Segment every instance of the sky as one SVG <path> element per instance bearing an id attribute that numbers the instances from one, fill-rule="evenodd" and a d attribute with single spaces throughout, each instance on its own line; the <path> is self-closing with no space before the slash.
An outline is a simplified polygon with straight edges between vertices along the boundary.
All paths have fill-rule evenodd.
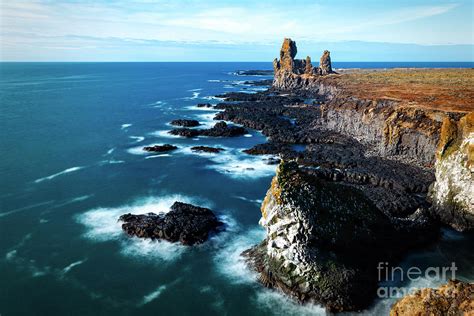
<path id="1" fill-rule="evenodd" d="M 474 61 L 474 0 L 397 0 L 366 0 L 238 1 L 177 0 L 173 1 L 132 0 L 128 1 L 84 0 L 57 1 L 51 0 L 34 0 L 28 1 L 0 0 L 0 61 L 270 61 L 277 56 L 283 38 L 290 37 L 297 42 L 299 59 L 310 55 L 317 60 L 324 49 L 330 49 L 333 61 Z"/>

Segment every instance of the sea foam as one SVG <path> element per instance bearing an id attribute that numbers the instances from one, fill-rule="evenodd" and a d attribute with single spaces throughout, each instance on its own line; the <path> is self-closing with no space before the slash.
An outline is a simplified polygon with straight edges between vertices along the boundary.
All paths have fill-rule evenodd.
<path id="1" fill-rule="evenodd" d="M 44 181 L 51 180 L 59 176 L 77 171 L 86 168 L 82 166 L 75 166 L 77 167 L 72 167 L 59 172 L 42 178 L 37 179 L 33 182 L 38 183 L 40 183 Z"/>

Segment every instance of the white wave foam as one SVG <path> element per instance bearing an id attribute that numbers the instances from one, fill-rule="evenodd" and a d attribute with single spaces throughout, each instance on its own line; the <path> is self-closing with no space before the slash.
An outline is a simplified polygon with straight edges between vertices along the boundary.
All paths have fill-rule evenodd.
<path id="1" fill-rule="evenodd" d="M 246 134 L 242 136 L 246 137 L 253 137 L 253 135 L 251 134 Z"/>
<path id="2" fill-rule="evenodd" d="M 252 203 L 258 204 L 258 205 L 262 204 L 263 200 L 259 199 L 251 199 L 241 196 L 234 196 L 235 198 L 246 201 Z"/>
<path id="3" fill-rule="evenodd" d="M 221 80 L 215 79 L 210 79 L 206 81 L 210 82 L 223 82 Z"/>
<path id="4" fill-rule="evenodd" d="M 181 136 L 177 135 L 168 134 L 169 130 L 158 130 L 160 131 L 156 131 L 149 133 L 150 136 L 166 138 L 181 138 Z"/>
<path id="5" fill-rule="evenodd" d="M 246 179 L 251 178 L 256 178 L 274 175 L 276 170 L 276 165 L 269 165 L 262 159 L 272 157 L 268 155 L 256 156 L 252 156 L 241 153 L 241 150 L 235 150 L 223 153 L 212 158 L 212 162 L 216 163 L 207 167 L 220 173 L 228 175 L 234 178 L 242 178 Z"/>
<path id="6" fill-rule="evenodd" d="M 135 140 L 134 143 L 139 143 L 143 141 L 144 139 L 145 141 L 145 137 L 141 136 L 129 136 L 129 138 Z"/>
<path id="7" fill-rule="evenodd" d="M 196 89 L 192 89 L 186 91 L 190 92 L 194 92 L 201 91 L 204 89 L 198 88 Z"/>
<path id="8" fill-rule="evenodd" d="M 82 166 L 75 166 L 77 167 L 72 167 L 59 172 L 42 178 L 37 179 L 33 182 L 38 183 L 48 180 L 51 180 L 59 176 L 73 172 L 86 168 Z"/>
<path id="9" fill-rule="evenodd" d="M 172 155 L 168 154 L 160 154 L 158 155 L 154 155 L 145 157 L 145 159 L 152 159 L 162 157 L 169 157 Z"/>
<path id="10" fill-rule="evenodd" d="M 202 98 L 202 99 L 207 100 L 216 100 L 221 101 L 225 100 L 225 98 L 213 96 L 205 96 L 203 97 Z"/>
<path id="11" fill-rule="evenodd" d="M 103 156 L 110 155 L 114 152 L 115 148 L 113 148 L 109 149 L 106 153 L 107 154 L 103 154 L 105 155 Z"/>
<path id="12" fill-rule="evenodd" d="M 210 203 L 201 199 L 176 194 L 159 197 L 149 197 L 136 199 L 132 203 L 115 207 L 102 207 L 93 209 L 77 216 L 76 220 L 87 228 L 83 236 L 88 239 L 95 242 L 103 242 L 112 240 L 116 240 L 121 244 L 121 248 L 120 252 L 124 255 L 149 259 L 158 259 L 169 262 L 179 258 L 187 248 L 177 243 L 172 243 L 165 241 L 155 241 L 125 236 L 121 228 L 121 223 L 117 221 L 120 215 L 128 213 L 137 214 L 143 214 L 152 212 L 157 213 L 164 213 L 168 212 L 172 204 L 176 201 L 201 205 L 205 207 L 211 207 Z"/>
<path id="13" fill-rule="evenodd" d="M 144 296 L 140 305 L 145 305 L 159 297 L 163 291 L 167 289 L 166 285 L 162 285 L 149 294 Z"/>
<path id="14" fill-rule="evenodd" d="M 122 164 L 126 162 L 122 160 L 118 160 L 110 159 L 111 160 L 106 160 L 100 161 L 100 165 L 111 164 Z"/>
<path id="15" fill-rule="evenodd" d="M 241 255 L 243 251 L 262 241 L 265 236 L 265 232 L 263 228 L 258 227 L 249 230 L 243 233 L 239 232 L 233 234 L 234 237 L 230 240 L 226 241 L 224 248 L 220 250 L 214 258 L 214 262 L 217 267 L 217 271 L 227 278 L 233 283 L 237 284 L 257 282 L 257 273 L 251 270 L 245 260 Z M 231 225 L 230 230 L 234 229 Z"/>
<path id="16" fill-rule="evenodd" d="M 72 269 L 77 266 L 85 262 L 88 259 L 85 259 L 81 260 L 74 262 L 70 264 L 64 268 L 63 267 L 62 274 L 66 274 L 67 273 Z"/>
<path id="17" fill-rule="evenodd" d="M 282 315 L 289 316 L 293 315 L 298 316 L 303 316 L 308 315 L 315 316 L 319 315 L 323 316 L 327 315 L 325 308 L 319 305 L 311 304 L 299 304 L 287 296 L 275 290 L 265 289 L 259 289 L 256 295 L 255 300 L 255 304 L 259 309 L 263 309 L 267 312 L 271 312 L 272 315 Z"/>
<path id="18" fill-rule="evenodd" d="M 131 125 L 132 127 L 132 124 L 126 123 L 127 124 L 122 124 L 121 127 L 121 129 L 126 129 L 130 127 Z"/>

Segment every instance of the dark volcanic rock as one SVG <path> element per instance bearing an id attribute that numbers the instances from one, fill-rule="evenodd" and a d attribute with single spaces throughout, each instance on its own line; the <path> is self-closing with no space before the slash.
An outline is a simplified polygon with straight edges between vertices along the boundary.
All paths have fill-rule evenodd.
<path id="1" fill-rule="evenodd" d="M 179 119 L 171 121 L 171 125 L 187 127 L 195 127 L 200 125 L 199 121 L 195 120 L 182 119 Z"/>
<path id="2" fill-rule="evenodd" d="M 222 224 L 216 217 L 210 209 L 199 207 L 193 205 L 180 202 L 175 202 L 171 207 L 171 211 L 163 215 L 152 213 L 136 215 L 130 214 L 131 213 L 120 216 L 119 221 L 123 221 L 122 228 L 128 235 L 141 238 L 164 239 L 173 242 L 180 242 L 185 245 L 191 245 L 206 241 L 210 233 L 217 230 Z"/>
<path id="3" fill-rule="evenodd" d="M 157 145 L 144 147 L 143 150 L 150 152 L 165 152 L 174 150 L 178 148 L 179 147 L 169 144 L 166 144 L 162 145 Z"/>
<path id="4" fill-rule="evenodd" d="M 213 106 L 209 103 L 201 103 L 197 104 L 198 109 L 199 108 L 204 108 L 202 107 L 207 108 L 212 108 Z"/>
<path id="5" fill-rule="evenodd" d="M 218 153 L 225 150 L 222 148 L 215 147 L 201 146 L 194 146 L 196 147 L 192 147 L 191 150 L 197 152 Z"/>
<path id="6" fill-rule="evenodd" d="M 247 133 L 246 129 L 242 127 L 234 126 L 230 126 L 224 122 L 218 122 L 212 128 L 208 129 L 191 129 L 187 128 L 175 129 L 168 132 L 173 135 L 177 135 L 187 137 L 205 136 L 216 137 L 234 137 L 243 135 Z"/>
<path id="7" fill-rule="evenodd" d="M 263 80 L 259 80 L 245 81 L 244 84 L 256 86 L 271 86 L 273 82 L 273 79 L 267 79 Z"/>

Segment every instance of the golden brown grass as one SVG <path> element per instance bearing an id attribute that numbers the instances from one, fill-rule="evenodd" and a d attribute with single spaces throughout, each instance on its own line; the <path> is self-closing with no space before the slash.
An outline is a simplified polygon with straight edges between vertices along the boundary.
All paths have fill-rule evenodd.
<path id="1" fill-rule="evenodd" d="M 399 100 L 403 105 L 408 106 L 420 107 L 445 111 L 460 112 L 470 112 L 474 111 L 474 69 L 397 69 L 382 71 L 361 70 L 328 77 L 327 79 L 335 83 L 347 92 L 360 98 L 377 99 L 383 98 Z"/>

